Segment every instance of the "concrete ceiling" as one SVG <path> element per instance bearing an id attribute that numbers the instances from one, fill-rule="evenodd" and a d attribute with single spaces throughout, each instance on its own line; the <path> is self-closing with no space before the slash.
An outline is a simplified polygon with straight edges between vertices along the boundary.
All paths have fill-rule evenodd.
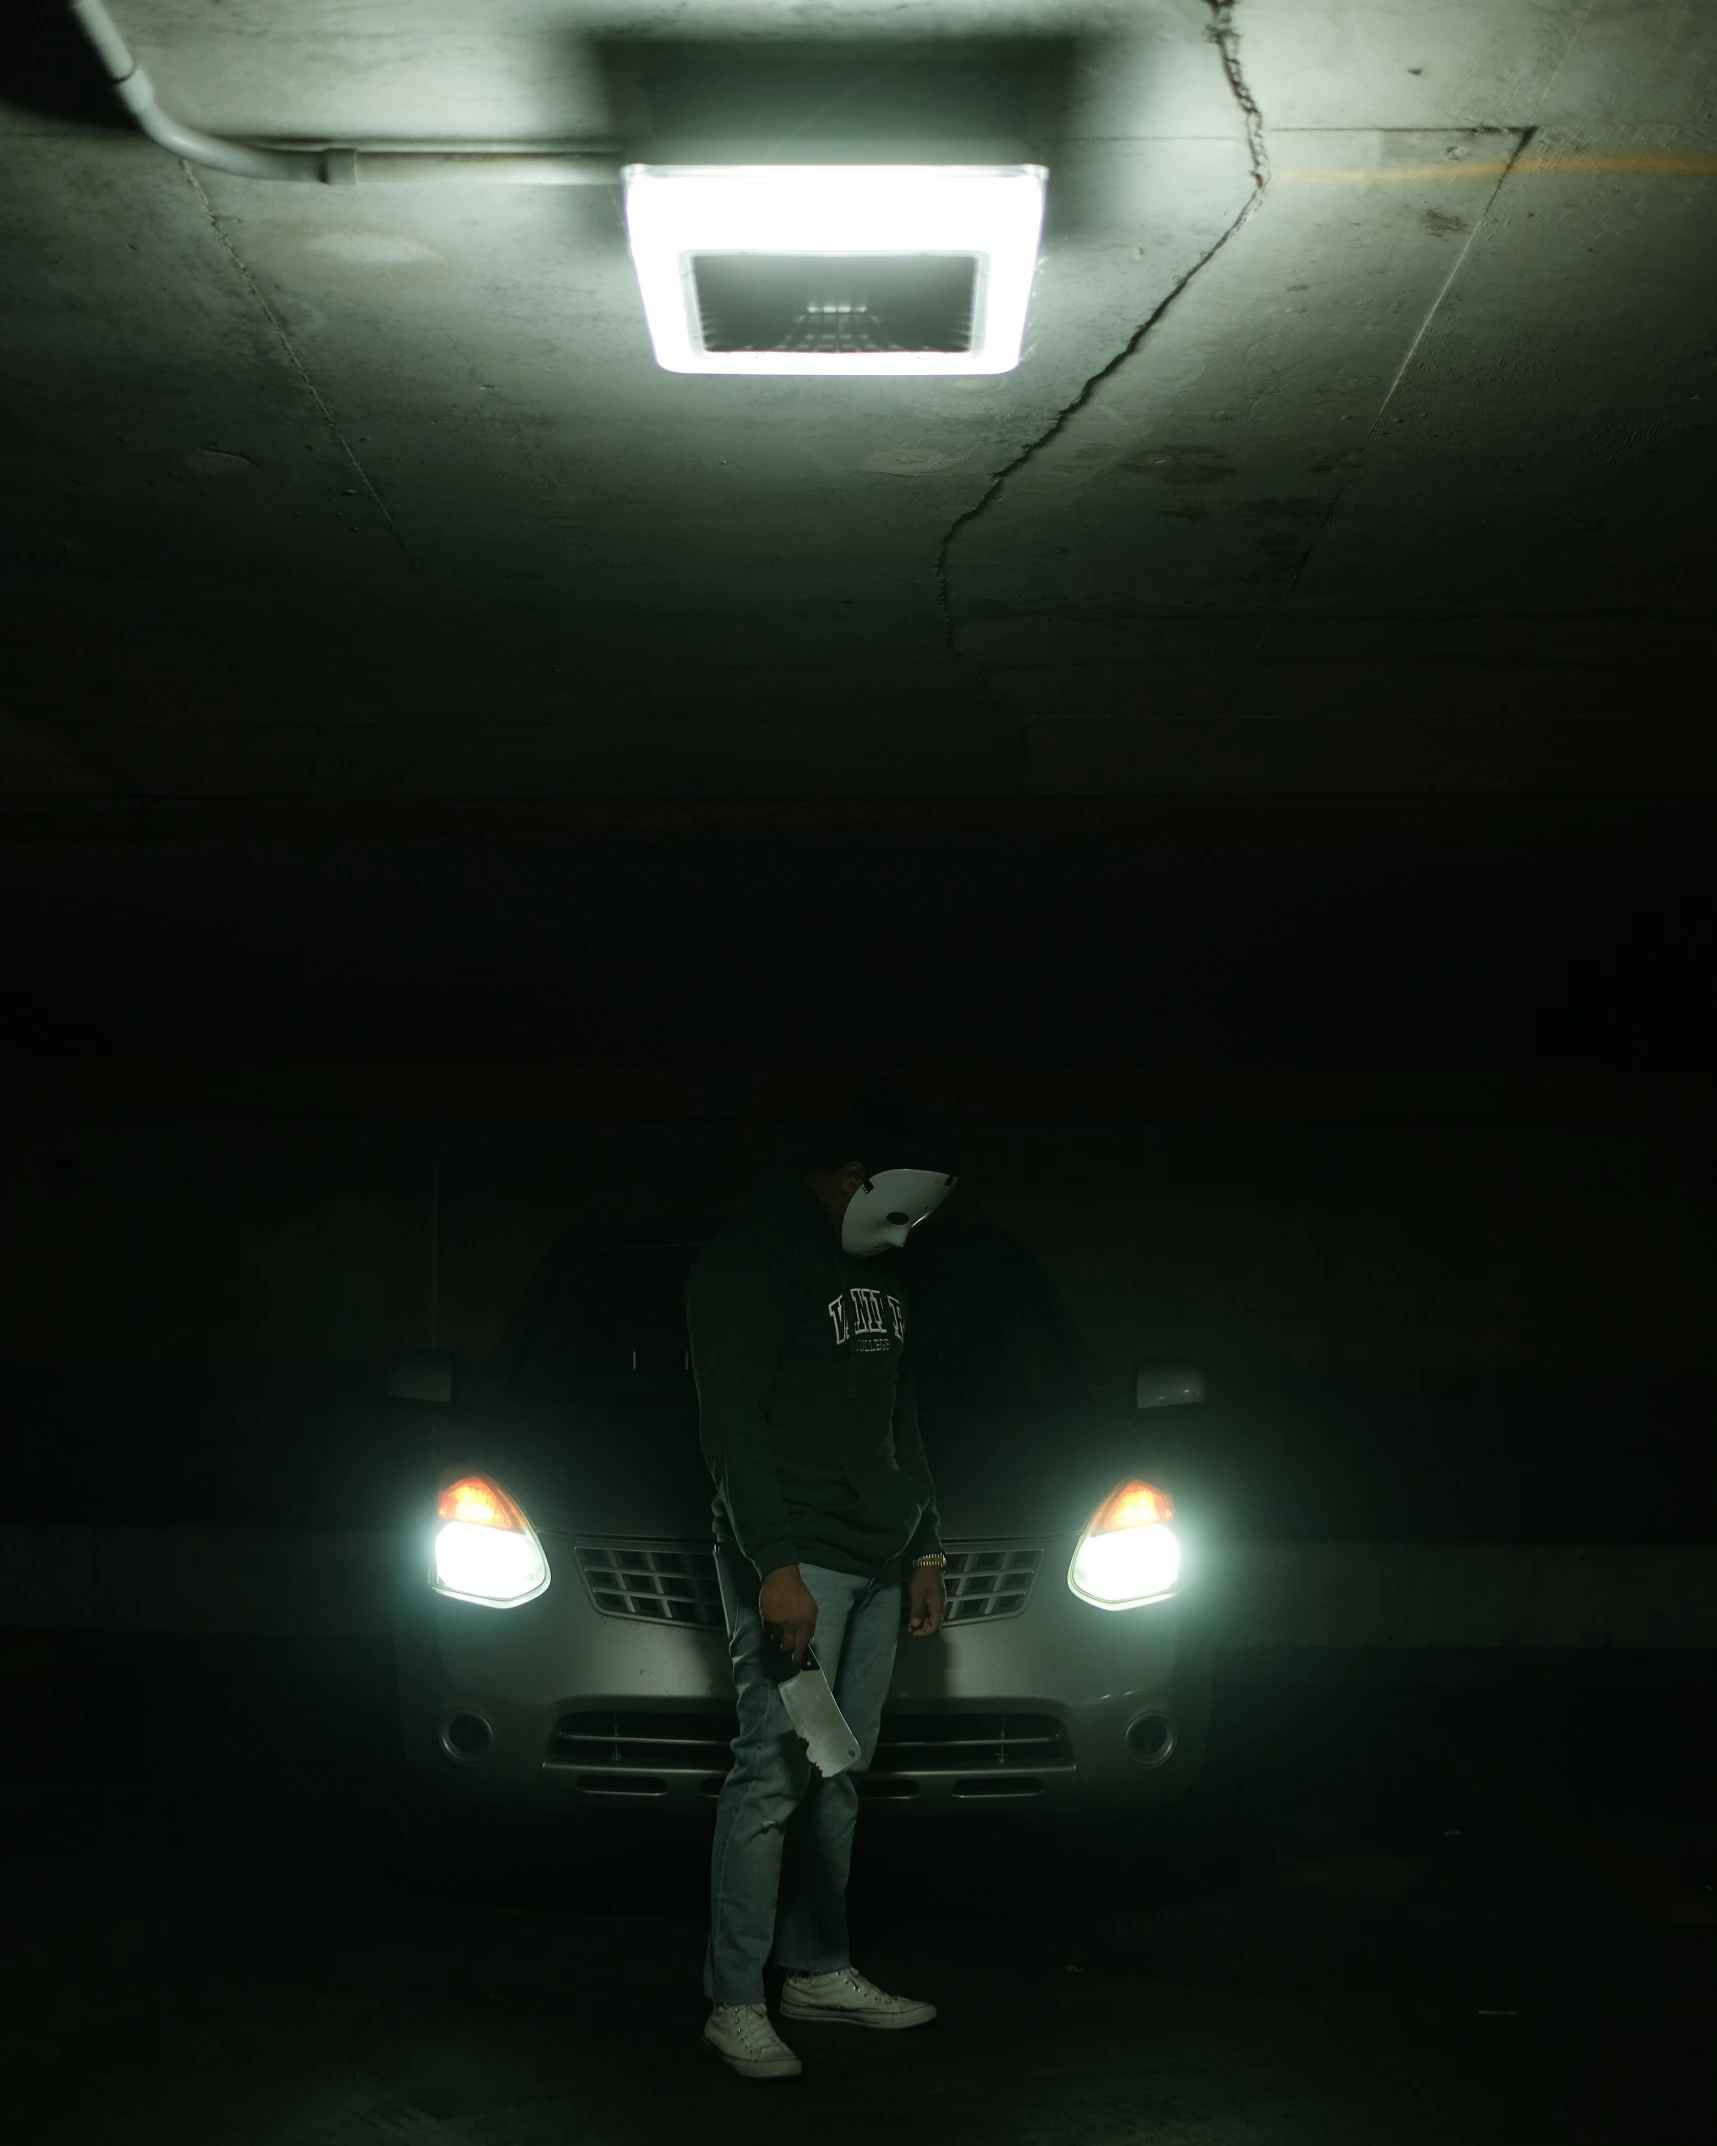
<path id="1" fill-rule="evenodd" d="M 341 190 L 250 182 L 184 166 L 135 134 L 55 1 L 13 11 L 0 54 L 0 381 L 9 433 L 1 602 L 12 658 L 0 780 L 17 797 L 933 794 L 1255 789 L 1712 787 L 1705 686 L 1717 380 L 1717 12 L 1695 0 L 1233 0 L 960 0 L 648 5 L 586 0 L 110 0 L 168 107 L 205 129 L 269 137 L 613 140 L 647 153 L 670 103 L 624 55 L 701 41 L 720 81 L 787 37 L 866 67 L 884 49 L 902 85 L 962 38 L 979 81 L 996 40 L 1038 40 L 1042 79 L 1022 128 L 1052 168 L 1050 221 L 1022 367 L 1001 379 L 840 383 L 680 378 L 653 366 L 612 191 L 490 186 Z"/>

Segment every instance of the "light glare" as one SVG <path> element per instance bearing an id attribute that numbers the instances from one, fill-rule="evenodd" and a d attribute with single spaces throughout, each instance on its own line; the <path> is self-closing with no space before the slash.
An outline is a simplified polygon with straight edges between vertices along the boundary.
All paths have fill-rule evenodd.
<path id="1" fill-rule="evenodd" d="M 534 1535 L 456 1519 L 440 1526 L 435 1539 L 436 1585 L 440 1591 L 463 1599 L 499 1606 L 518 1604 L 543 1592 L 550 1582 L 545 1555 Z"/>
<path id="2" fill-rule="evenodd" d="M 1078 1547 L 1069 1580 L 1075 1592 L 1105 1608 L 1124 1608 L 1167 1595 L 1177 1587 L 1180 1571 L 1180 1545 L 1172 1528 L 1159 1524 L 1085 1536 Z"/>
<path id="3" fill-rule="evenodd" d="M 998 373 L 1018 365 L 1041 225 L 1046 172 L 1042 166 L 629 166 L 623 171 L 628 235 L 655 355 L 665 370 L 739 374 L 870 375 Z M 974 257 L 979 265 L 970 350 L 705 350 L 692 281 L 693 255 L 734 253 L 833 256 L 942 254 Z"/>

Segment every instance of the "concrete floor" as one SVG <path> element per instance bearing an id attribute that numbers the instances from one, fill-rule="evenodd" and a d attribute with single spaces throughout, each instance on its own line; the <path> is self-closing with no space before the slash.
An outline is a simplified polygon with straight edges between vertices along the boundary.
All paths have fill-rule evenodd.
<path id="1" fill-rule="evenodd" d="M 394 1776 L 387 1651 L 364 1643 L 16 1636 L 0 1646 L 0 1687 L 11 1701 L 4 1790 L 10 1844 L 5 2003 L 28 2138 L 254 2146 L 442 2142 L 873 2139 L 886 2128 L 1022 2142 L 1404 2142 L 1681 2140 L 1704 2075 L 1714 2013 L 1711 1683 L 1634 1674 L 1603 1685 L 1223 1681 L 1207 1783 L 1191 1823 L 1149 1844 L 1096 1835 L 1050 1842 L 999 1824 L 956 1838 L 866 1825 L 854 1885 L 855 1950 L 876 1978 L 938 2002 L 936 2027 L 889 2039 L 798 2030 L 803 2080 L 767 2090 L 730 2079 L 700 2049 L 703 1840 L 654 1830 L 587 1843 L 516 1826 L 441 1834 L 417 1821 Z"/>

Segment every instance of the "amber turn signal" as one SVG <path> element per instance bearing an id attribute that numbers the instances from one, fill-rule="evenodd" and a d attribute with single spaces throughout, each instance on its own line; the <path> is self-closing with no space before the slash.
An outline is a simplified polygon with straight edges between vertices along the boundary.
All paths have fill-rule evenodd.
<path id="1" fill-rule="evenodd" d="M 1143 1480 L 1135 1479 L 1120 1486 L 1106 1499 L 1094 1517 L 1087 1532 L 1092 1536 L 1172 1520 L 1174 1512 L 1173 1500 L 1168 1493 Z"/>
<path id="2" fill-rule="evenodd" d="M 520 1509 L 506 1493 L 483 1475 L 468 1475 L 443 1488 L 439 1494 L 436 1511 L 440 1521 L 455 1521 L 528 1533 L 529 1527 Z"/>

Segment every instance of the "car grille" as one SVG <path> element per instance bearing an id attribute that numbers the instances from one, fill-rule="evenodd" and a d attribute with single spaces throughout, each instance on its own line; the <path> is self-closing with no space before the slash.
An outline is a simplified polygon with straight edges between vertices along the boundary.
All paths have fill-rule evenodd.
<path id="1" fill-rule="evenodd" d="M 635 1548 L 616 1549 L 580 1547 L 576 1553 L 597 1610 L 605 1614 L 723 1631 L 725 1627 L 713 1552 Z"/>
<path id="2" fill-rule="evenodd" d="M 712 1550 L 579 1547 L 576 1554 L 596 1608 L 604 1614 L 719 1631 L 726 1630 Z M 1043 1555 L 1041 1548 L 950 1549 L 944 1577 L 950 1625 L 1018 1615 L 1025 1609 Z M 903 1590 L 902 1623 L 907 1614 Z"/>
<path id="3" fill-rule="evenodd" d="M 595 1780 L 625 1781 L 640 1793 L 642 1781 L 665 1770 L 704 1772 L 706 1791 L 714 1793 L 731 1765 L 738 1720 L 731 1711 L 712 1710 L 597 1711 L 564 1715 L 555 1725 L 547 1754 L 549 1764 L 576 1769 Z M 867 1783 L 925 1771 L 956 1771 L 973 1775 L 1022 1772 L 1072 1763 L 1066 1728 L 1052 1716 L 1024 1713 L 885 1714 Z"/>
<path id="4" fill-rule="evenodd" d="M 1018 1615 L 1025 1609 L 1043 1553 L 1039 1547 L 989 1550 L 959 1549 L 948 1551 L 944 1579 L 947 1596 L 947 1622 L 951 1624 Z"/>
<path id="5" fill-rule="evenodd" d="M 695 1769 L 716 1773 L 726 1772 L 732 1764 L 731 1744 L 737 1733 L 737 1718 L 730 1712 L 707 1711 L 604 1711 L 564 1715 L 555 1725 L 547 1756 L 550 1764 L 634 1773 L 654 1768 Z"/>
<path id="6" fill-rule="evenodd" d="M 1071 1762 L 1071 1752 L 1066 1729 L 1055 1717 L 1038 1714 L 884 1714 L 872 1771 L 876 1773 L 906 1773 L 926 1771 L 1039 1768 Z"/>

